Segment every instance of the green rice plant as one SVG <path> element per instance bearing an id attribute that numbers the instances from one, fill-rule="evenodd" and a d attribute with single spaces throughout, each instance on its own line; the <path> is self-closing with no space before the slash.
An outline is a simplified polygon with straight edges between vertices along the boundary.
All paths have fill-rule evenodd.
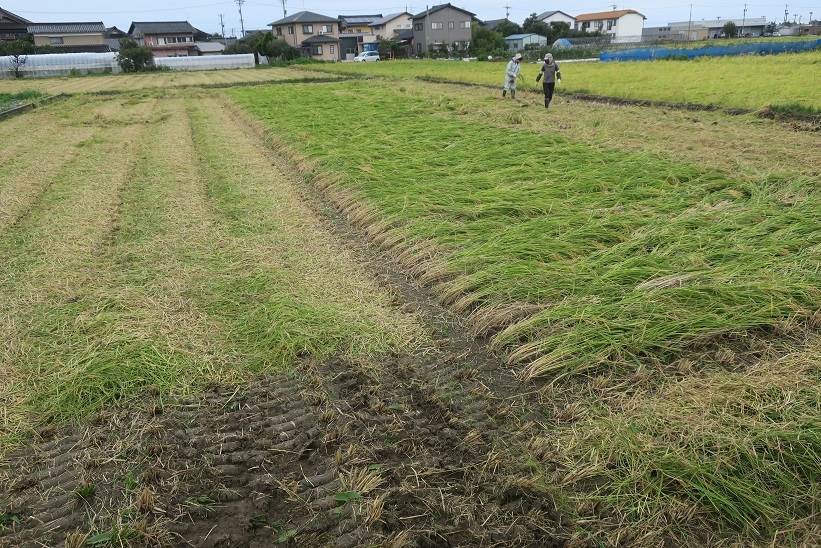
<path id="1" fill-rule="evenodd" d="M 20 104 L 30 102 L 39 98 L 43 95 L 41 92 L 34 90 L 25 90 L 20 92 L 10 93 L 4 93 L 0 92 L 0 111 L 6 110 Z"/>
<path id="2" fill-rule="evenodd" d="M 821 108 L 817 79 L 810 76 L 818 73 L 821 60 L 821 51 L 770 56 L 746 56 L 701 58 L 686 62 L 664 60 L 648 62 L 560 63 L 563 80 L 557 87 L 557 93 L 584 93 L 638 100 L 649 100 L 756 110 L 772 105 L 794 104 L 814 112 Z M 417 61 L 322 65 L 311 69 L 338 73 L 382 76 L 392 78 L 429 78 L 446 81 L 488 85 L 502 87 L 505 63 L 473 62 Z M 542 88 L 534 81 L 540 65 L 523 64 L 520 88 L 538 90 Z"/>
<path id="3" fill-rule="evenodd" d="M 441 253 L 440 292 L 445 300 L 477 317 L 526 302 L 539 311 L 511 324 L 500 323 L 492 344 L 510 350 L 511 360 L 524 363 L 525 377 L 574 374 L 612 368 L 633 368 L 648 360 L 670 361 L 688 349 L 728 335 L 760 332 L 788 320 L 810 318 L 821 300 L 818 269 L 821 232 L 816 213 L 819 203 L 818 182 L 808 177 L 786 180 L 776 177 L 740 181 L 712 171 L 643 154 L 603 150 L 551 135 L 497 127 L 467 120 L 424 98 L 400 97 L 385 86 L 375 94 L 373 84 L 357 83 L 276 90 L 232 90 L 231 95 L 283 137 L 298 142 L 298 151 L 316 162 L 319 171 L 336 177 L 413 243 L 434 242 Z M 335 98 L 321 110 L 321 124 L 308 114 L 330 94 Z M 346 139 L 364 146 L 342 147 L 336 138 L 339 127 L 346 127 Z"/>

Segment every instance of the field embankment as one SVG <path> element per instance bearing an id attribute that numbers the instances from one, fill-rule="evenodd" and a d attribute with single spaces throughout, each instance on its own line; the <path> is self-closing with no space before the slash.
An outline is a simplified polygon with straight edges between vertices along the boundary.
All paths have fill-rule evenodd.
<path id="1" fill-rule="evenodd" d="M 775 174 L 740 178 L 727 170 L 711 169 L 649 153 L 616 150 L 471 116 L 470 107 L 446 100 L 437 101 L 395 82 L 375 89 L 373 83 L 351 82 L 346 84 L 229 92 L 244 108 L 267 123 L 272 136 L 288 141 L 315 179 L 351 217 L 453 308 L 469 317 L 477 335 L 490 337 L 490 345 L 506 351 L 525 379 L 546 378 L 557 394 L 577 396 L 562 434 L 545 433 L 531 448 L 547 462 L 567 458 L 555 480 L 582 489 L 594 479 L 594 498 L 607 503 L 640 530 L 678 534 L 703 522 L 714 533 L 733 529 L 754 537 L 769 534 L 801 517 L 810 522 L 818 499 L 812 484 L 821 449 L 816 413 L 818 400 L 817 333 L 821 298 L 817 268 L 821 231 L 816 214 L 819 201 L 817 173 L 794 177 Z M 794 363 L 795 383 L 809 383 L 800 396 L 776 377 L 760 378 L 773 363 Z M 694 414 L 691 385 L 701 386 L 715 412 Z M 334 136 L 344 125 L 347 139 L 369 145 L 341 149 Z M 795 396 L 799 398 L 792 410 L 771 422 L 765 419 Z M 667 404 L 671 419 L 647 425 L 662 404 Z M 693 421 L 702 423 L 688 439 L 673 431 Z M 759 400 L 761 412 L 749 417 L 744 409 Z M 324 124 L 311 122 L 319 107 Z M 747 387 L 727 396 L 732 386 Z M 631 437 L 635 428 L 646 436 Z"/>
<path id="2" fill-rule="evenodd" d="M 309 80 L 328 77 L 304 71 L 298 72 L 285 68 L 267 67 L 256 69 L 218 70 L 206 71 L 176 71 L 133 74 L 113 74 L 21 79 L 17 80 L 0 80 L 0 93 L 14 93 L 24 90 L 34 90 L 44 94 L 113 93 L 149 89 L 163 89 L 183 87 L 225 87 L 233 85 L 247 85 L 268 82 L 279 82 Z"/>
<path id="3" fill-rule="evenodd" d="M 767 108 L 801 114 L 817 114 L 821 109 L 821 99 L 818 94 L 821 51 L 809 53 L 759 57 L 705 58 L 688 61 L 664 61 L 621 63 L 560 63 L 563 79 L 557 87 L 557 93 L 570 92 L 623 98 L 720 107 L 731 109 L 757 110 Z M 393 61 L 378 63 L 344 63 L 323 65 L 312 69 L 336 73 L 361 74 L 400 78 L 425 78 L 491 85 L 502 87 L 505 63 L 430 61 Z M 523 64 L 520 88 L 542 90 L 535 80 L 538 69 L 537 64 Z"/>

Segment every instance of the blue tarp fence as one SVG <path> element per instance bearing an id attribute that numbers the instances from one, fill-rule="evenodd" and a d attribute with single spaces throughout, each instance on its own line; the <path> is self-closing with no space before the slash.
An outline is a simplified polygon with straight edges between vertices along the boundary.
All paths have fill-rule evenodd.
<path id="1" fill-rule="evenodd" d="M 722 46 L 712 46 L 688 49 L 678 48 L 640 48 L 609 52 L 605 52 L 600 55 L 600 61 L 643 61 L 673 57 L 685 57 L 692 58 L 704 56 L 728 56 L 750 54 L 757 54 L 761 55 L 808 51 L 821 47 L 821 39 L 789 42 L 755 42 Z"/>

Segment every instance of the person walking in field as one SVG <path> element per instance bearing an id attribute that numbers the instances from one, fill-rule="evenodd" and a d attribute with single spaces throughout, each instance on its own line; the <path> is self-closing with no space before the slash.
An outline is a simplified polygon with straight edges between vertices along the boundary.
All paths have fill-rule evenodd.
<path id="1" fill-rule="evenodd" d="M 557 81 L 561 82 L 561 77 L 558 63 L 554 61 L 552 54 L 548 53 L 544 57 L 544 63 L 541 68 L 539 73 L 536 78 L 537 84 L 543 77 L 544 102 L 545 108 L 549 108 L 550 103 L 552 100 L 555 87 Z"/>
<path id="2" fill-rule="evenodd" d="M 505 97 L 509 90 L 511 94 L 511 98 L 515 99 L 516 88 L 517 80 L 520 75 L 520 63 L 522 59 L 522 55 L 518 52 L 508 63 L 506 67 L 504 85 L 502 91 L 502 97 Z"/>

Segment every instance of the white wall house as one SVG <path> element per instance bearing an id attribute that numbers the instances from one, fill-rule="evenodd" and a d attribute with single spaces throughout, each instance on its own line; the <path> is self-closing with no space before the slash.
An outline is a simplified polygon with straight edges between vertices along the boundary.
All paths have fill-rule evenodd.
<path id="1" fill-rule="evenodd" d="M 369 25 L 375 35 L 387 39 L 392 38 L 402 30 L 408 30 L 413 28 L 412 15 L 407 12 L 401 12 L 387 15 L 370 23 Z"/>
<path id="2" fill-rule="evenodd" d="M 600 31 L 604 34 L 612 36 L 612 41 L 618 43 L 637 42 L 641 40 L 645 17 L 640 13 L 631 9 L 591 13 L 576 15 L 575 29 L 590 32 Z"/>
<path id="3" fill-rule="evenodd" d="M 562 11 L 555 10 L 557 11 L 546 11 L 538 15 L 537 19 L 546 23 L 549 24 L 553 22 L 563 22 L 568 24 L 572 30 L 575 25 L 576 18 Z"/>
<path id="4" fill-rule="evenodd" d="M 533 46 L 542 47 L 547 45 L 547 37 L 532 33 L 524 33 L 510 35 L 504 38 L 506 44 L 506 48 L 511 51 L 520 51 L 524 49 L 528 46 Z"/>

